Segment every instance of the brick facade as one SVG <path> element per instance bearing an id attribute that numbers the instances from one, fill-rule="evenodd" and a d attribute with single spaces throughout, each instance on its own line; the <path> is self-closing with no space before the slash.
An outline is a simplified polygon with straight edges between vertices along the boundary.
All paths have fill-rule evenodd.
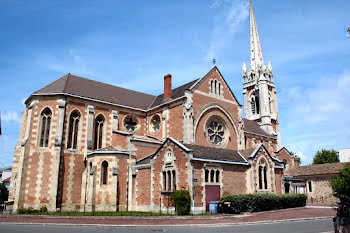
<path id="1" fill-rule="evenodd" d="M 257 188 L 258 178 L 257 171 L 260 159 L 264 158 L 268 164 L 268 188 L 263 192 L 282 193 L 283 166 L 282 161 L 285 157 L 290 164 L 290 154 L 281 151 L 276 159 L 273 152 L 277 149 L 277 137 L 244 132 L 244 123 L 242 119 L 242 109 L 217 68 L 213 67 L 202 79 L 190 83 L 182 96 L 159 101 L 159 96 L 155 99 L 159 104 L 146 110 L 108 103 L 97 100 L 70 96 L 34 95 L 27 100 L 27 107 L 23 113 L 19 141 L 15 150 L 13 173 L 13 187 L 9 195 L 15 200 L 14 211 L 22 207 L 40 208 L 45 205 L 52 211 L 108 211 L 125 210 L 158 211 L 174 211 L 169 196 L 172 191 L 164 187 L 163 172 L 174 172 L 176 183 L 174 188 L 188 190 L 193 198 L 193 212 L 204 212 L 207 200 L 206 189 L 210 185 L 219 186 L 219 196 L 237 193 L 248 193 L 261 192 Z M 227 161 L 219 159 L 194 158 L 192 152 L 181 143 L 187 143 L 207 147 L 213 147 L 213 142 L 208 135 L 208 121 L 214 117 L 221 119 L 225 128 L 225 142 L 219 148 L 240 153 L 236 151 L 258 148 L 258 152 L 248 158 L 238 157 L 239 161 Z M 51 109 L 51 119 L 48 146 L 40 147 L 42 112 L 47 108 Z M 73 112 L 79 113 L 79 121 L 77 125 L 76 148 L 68 148 L 68 140 L 74 140 L 70 134 L 73 127 L 70 120 Z M 97 132 L 96 120 L 100 115 L 103 120 L 100 136 L 101 145 L 94 149 Z M 205 180 L 207 169 L 215 170 L 217 178 L 213 184 Z M 169 147 L 173 154 L 171 164 L 167 164 L 165 157 Z M 151 120 L 156 115 L 159 124 L 156 128 L 152 128 L 155 123 Z M 108 174 L 106 185 L 101 183 L 103 174 Z M 104 171 L 103 162 L 108 162 L 108 169 Z M 173 89 L 172 94 L 178 94 L 180 89 Z M 130 124 L 135 130 L 128 129 L 125 124 Z"/>

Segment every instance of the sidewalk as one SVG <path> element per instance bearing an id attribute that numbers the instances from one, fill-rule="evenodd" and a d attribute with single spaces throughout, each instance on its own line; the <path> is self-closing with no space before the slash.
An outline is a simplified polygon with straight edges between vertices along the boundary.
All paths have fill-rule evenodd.
<path id="1" fill-rule="evenodd" d="M 262 222 L 287 221 L 302 219 L 309 219 L 333 217 L 335 216 L 335 211 L 327 208 L 297 208 L 293 209 L 281 210 L 254 213 L 250 213 L 243 215 L 195 216 L 189 216 L 183 217 L 179 216 L 165 217 L 114 217 L 106 217 L 56 216 L 15 215 L 0 215 L 0 223 L 35 224 L 48 224 L 83 225 L 100 225 L 129 226 L 156 226 L 165 225 L 170 226 L 198 225 L 236 224 Z"/>

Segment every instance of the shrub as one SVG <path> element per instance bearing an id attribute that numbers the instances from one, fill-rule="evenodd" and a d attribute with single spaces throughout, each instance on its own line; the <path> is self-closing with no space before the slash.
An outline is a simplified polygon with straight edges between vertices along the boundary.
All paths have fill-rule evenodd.
<path id="1" fill-rule="evenodd" d="M 338 197 L 340 200 L 339 204 L 338 202 L 337 212 L 337 216 L 344 217 L 350 217 L 350 164 L 347 164 L 344 169 L 343 169 L 339 171 L 339 175 L 335 177 L 331 180 L 331 185 L 333 190 L 334 196 Z"/>
<path id="2" fill-rule="evenodd" d="M 40 209 L 40 213 L 47 213 L 48 211 L 47 207 L 46 206 L 42 206 Z"/>
<path id="3" fill-rule="evenodd" d="M 190 213 L 191 201 L 191 197 L 188 191 L 184 190 L 175 190 L 171 195 L 172 200 L 174 201 L 175 206 L 175 210 L 178 215 L 187 215 Z"/>
<path id="4" fill-rule="evenodd" d="M 236 195 L 231 195 L 223 197 L 220 201 L 227 202 L 231 202 L 230 209 L 230 213 L 235 213 L 252 212 L 272 210 L 289 208 L 298 207 L 302 207 L 306 205 L 307 196 L 303 194 L 234 194 Z"/>

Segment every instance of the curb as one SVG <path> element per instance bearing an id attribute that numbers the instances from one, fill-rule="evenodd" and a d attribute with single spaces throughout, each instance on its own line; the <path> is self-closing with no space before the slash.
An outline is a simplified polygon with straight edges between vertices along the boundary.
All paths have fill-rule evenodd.
<path id="1" fill-rule="evenodd" d="M 116 227 L 120 228 L 139 227 L 189 227 L 193 226 L 198 227 L 213 227 L 224 226 L 241 225 L 245 225 L 268 224 L 278 223 L 289 222 L 302 221 L 319 220 L 332 218 L 335 216 L 325 216 L 321 217 L 302 218 L 290 219 L 286 219 L 278 220 L 266 221 L 268 220 L 263 221 L 245 222 L 231 223 L 227 223 L 205 224 L 179 224 L 173 225 L 175 224 L 163 225 L 132 225 L 124 224 L 126 225 L 104 224 L 82 224 L 78 223 L 76 224 L 68 223 L 70 224 L 64 223 L 35 223 L 15 222 L 0 222 L 0 225 L 6 225 L 4 224 L 15 225 L 40 225 L 63 226 L 85 226 L 108 227 Z"/>
<path id="2" fill-rule="evenodd" d="M 45 219 L 141 219 L 152 220 L 156 219 L 171 220 L 175 219 L 184 220 L 213 220 L 222 219 L 239 218 L 267 213 L 270 213 L 305 209 L 309 207 L 297 207 L 295 208 L 282 209 L 256 212 L 248 212 L 241 214 L 235 214 L 204 216 L 71 216 L 49 215 L 36 215 L 16 214 L 12 215 L 10 214 L 4 215 L 0 215 L 0 219 L 3 218 L 20 218 L 24 217 L 28 218 Z"/>

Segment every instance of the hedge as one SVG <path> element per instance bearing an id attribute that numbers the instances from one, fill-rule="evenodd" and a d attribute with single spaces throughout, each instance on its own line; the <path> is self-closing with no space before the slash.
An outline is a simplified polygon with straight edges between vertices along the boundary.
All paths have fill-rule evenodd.
<path id="1" fill-rule="evenodd" d="M 289 208 L 300 207 L 305 207 L 306 203 L 307 196 L 303 194 L 237 194 L 235 195 L 231 195 L 222 197 L 221 200 L 223 202 L 231 202 L 229 209 L 229 213 L 237 213 L 235 214 L 246 212 L 253 212 L 273 210 Z"/>

